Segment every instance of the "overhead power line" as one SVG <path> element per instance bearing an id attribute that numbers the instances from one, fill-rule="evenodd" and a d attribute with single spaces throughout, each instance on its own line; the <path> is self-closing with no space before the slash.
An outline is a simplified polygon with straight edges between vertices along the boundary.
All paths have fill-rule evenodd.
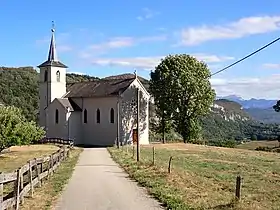
<path id="1" fill-rule="evenodd" d="M 237 61 L 229 65 L 214 73 L 209 76 L 211 77 L 220 73 L 239 63 L 248 58 L 259 52 L 263 50 L 269 46 L 275 43 L 280 40 L 280 37 L 278 37 L 278 38 L 274 40 L 262 47 L 246 56 L 241 59 L 240 59 Z"/>

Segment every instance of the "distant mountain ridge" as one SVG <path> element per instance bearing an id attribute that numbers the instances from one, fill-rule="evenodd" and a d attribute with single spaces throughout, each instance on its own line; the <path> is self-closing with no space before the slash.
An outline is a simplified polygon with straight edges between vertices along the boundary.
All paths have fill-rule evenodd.
<path id="1" fill-rule="evenodd" d="M 234 95 L 228 95 L 230 96 L 218 97 L 218 99 L 225 99 L 239 103 L 244 109 L 255 108 L 266 109 L 270 109 L 276 104 L 277 100 L 258 99 L 252 98 L 248 100 L 242 98 L 242 97 Z"/>

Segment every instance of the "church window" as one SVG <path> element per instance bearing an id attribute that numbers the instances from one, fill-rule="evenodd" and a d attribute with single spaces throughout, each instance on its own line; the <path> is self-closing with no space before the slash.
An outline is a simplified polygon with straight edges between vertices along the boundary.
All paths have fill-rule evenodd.
<path id="1" fill-rule="evenodd" d="M 85 108 L 84 113 L 84 123 L 87 123 L 87 110 Z"/>
<path id="2" fill-rule="evenodd" d="M 115 109 L 111 108 L 110 113 L 110 123 L 114 123 L 114 110 Z"/>
<path id="3" fill-rule="evenodd" d="M 48 72 L 49 71 L 45 70 L 44 75 L 44 81 L 45 83 L 48 79 Z"/>
<path id="4" fill-rule="evenodd" d="M 58 124 L 59 120 L 59 113 L 58 109 L 56 109 L 55 114 L 55 123 Z"/>
<path id="5" fill-rule="evenodd" d="M 100 123 L 100 111 L 101 110 L 97 109 L 96 114 L 96 122 L 99 123 Z"/>
<path id="6" fill-rule="evenodd" d="M 60 72 L 58 70 L 56 73 L 56 78 L 57 82 L 60 82 Z"/>

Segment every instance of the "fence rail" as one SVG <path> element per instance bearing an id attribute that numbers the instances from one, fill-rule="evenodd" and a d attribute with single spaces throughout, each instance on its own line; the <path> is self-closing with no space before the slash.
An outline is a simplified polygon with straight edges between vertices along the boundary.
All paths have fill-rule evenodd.
<path id="1" fill-rule="evenodd" d="M 34 187 L 38 185 L 40 187 L 44 178 L 49 178 L 57 168 L 60 164 L 62 160 L 66 159 L 69 156 L 70 150 L 73 144 L 69 144 L 68 147 L 61 147 L 59 150 L 48 156 L 40 157 L 29 161 L 24 165 L 18 169 L 14 172 L 8 173 L 4 173 L 0 172 L 0 210 L 4 210 L 9 208 L 13 208 L 17 210 L 19 209 L 19 204 L 24 202 L 24 198 L 30 191 L 30 196 L 33 197 Z M 4 191 L 4 185 L 7 188 L 12 188 L 9 193 Z M 45 143 L 53 143 L 55 142 L 48 141 Z"/>
<path id="2" fill-rule="evenodd" d="M 54 138 L 44 138 L 38 141 L 40 142 L 38 143 L 43 144 L 50 143 L 57 144 L 68 145 L 72 147 L 74 145 L 74 141 L 70 139 Z"/>

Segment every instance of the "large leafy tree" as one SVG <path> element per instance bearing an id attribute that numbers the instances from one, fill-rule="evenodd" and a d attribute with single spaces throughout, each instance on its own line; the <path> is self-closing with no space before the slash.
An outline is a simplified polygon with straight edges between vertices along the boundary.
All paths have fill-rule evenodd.
<path id="1" fill-rule="evenodd" d="M 28 122 L 24 116 L 21 110 L 21 109 L 14 107 L 0 106 L 0 153 L 3 149 L 16 145 L 24 145 L 28 144 L 33 143 L 41 139 L 45 134 L 44 130 L 41 128 L 37 126 L 35 122 Z"/>
<path id="2" fill-rule="evenodd" d="M 162 142 L 165 143 L 165 139 L 166 133 L 167 133 L 171 130 L 172 124 L 171 118 L 172 114 L 172 108 L 170 107 L 171 101 L 170 94 L 171 96 L 172 92 L 170 88 L 167 84 L 170 77 L 168 77 L 169 73 L 168 69 L 164 68 L 165 67 L 160 65 L 165 63 L 161 63 L 156 69 L 154 72 L 151 72 L 151 78 L 150 82 L 149 89 L 153 96 L 153 99 L 155 106 L 156 104 L 155 111 L 157 118 L 156 123 L 154 123 L 155 127 L 155 129 L 157 132 L 162 134 Z"/>
<path id="3" fill-rule="evenodd" d="M 193 57 L 185 54 L 178 55 L 170 55 L 164 58 L 161 62 L 151 74 L 151 88 L 150 90 L 154 98 L 158 113 L 162 113 L 161 117 L 162 121 L 170 122 L 172 120 L 177 131 L 182 135 L 184 142 L 189 141 L 198 137 L 200 133 L 199 117 L 208 113 L 215 97 L 215 93 L 211 86 L 209 79 L 210 77 L 210 71 L 205 63 L 200 61 Z"/>

